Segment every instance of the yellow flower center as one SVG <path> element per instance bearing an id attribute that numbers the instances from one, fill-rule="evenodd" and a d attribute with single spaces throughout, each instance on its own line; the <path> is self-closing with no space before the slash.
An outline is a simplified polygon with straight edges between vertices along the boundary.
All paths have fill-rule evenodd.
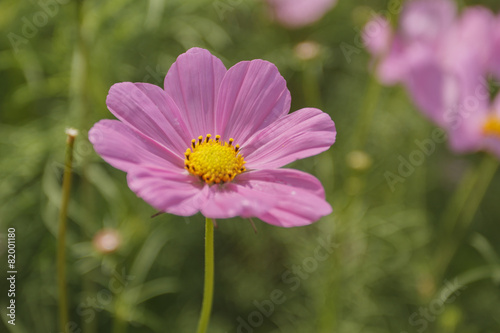
<path id="1" fill-rule="evenodd" d="M 500 137 L 500 118 L 494 116 L 490 116 L 485 123 L 483 127 L 483 133 L 486 135 L 491 136 L 495 136 Z"/>
<path id="2" fill-rule="evenodd" d="M 202 135 L 198 137 L 198 140 L 193 139 L 191 143 L 191 148 L 188 148 L 185 153 L 185 168 L 192 174 L 199 177 L 208 184 L 216 184 L 228 182 L 234 179 L 235 176 L 246 170 L 244 166 L 245 162 L 243 157 L 239 152 L 239 145 L 233 146 L 234 139 L 230 138 L 228 142 L 220 142 L 220 135 L 216 135 L 214 140 L 209 133 L 204 139 Z"/>

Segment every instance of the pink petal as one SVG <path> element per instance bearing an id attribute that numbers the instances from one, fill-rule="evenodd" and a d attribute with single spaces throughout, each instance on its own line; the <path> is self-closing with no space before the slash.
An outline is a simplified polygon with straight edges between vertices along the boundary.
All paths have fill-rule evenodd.
<path id="1" fill-rule="evenodd" d="M 186 173 L 185 174 L 177 173 L 153 167 L 138 167 L 130 170 L 127 177 L 129 187 L 140 197 L 149 204 L 160 211 L 183 216 L 189 216 L 198 212 L 200 208 L 206 201 L 208 194 L 208 186 L 199 182 L 196 178 Z"/>
<path id="2" fill-rule="evenodd" d="M 284 116 L 274 122 L 251 137 L 246 143 L 242 145 L 242 153 L 247 162 L 246 167 L 252 169 L 267 169 L 280 167 L 296 160 L 318 154 L 326 150 L 335 142 L 336 132 L 335 125 L 329 115 L 317 109 L 311 108 L 305 108 Z"/>
<path id="3" fill-rule="evenodd" d="M 212 218 L 229 218 L 239 216 L 245 218 L 254 217 L 264 213 L 270 209 L 276 202 L 277 198 L 271 194 L 265 193 L 256 196 L 255 193 L 247 183 L 242 183 L 232 182 L 219 186 L 215 185 L 210 187 L 210 193 L 206 202 L 201 209 L 202 215 Z"/>
<path id="4" fill-rule="evenodd" d="M 492 49 L 493 49 L 492 54 L 497 55 L 497 56 L 495 56 L 491 57 L 490 62 L 491 60 L 490 66 L 492 71 L 496 76 L 497 79 L 500 79 L 500 58 L 498 55 L 500 54 L 500 15 L 496 15 L 498 16 L 495 19 L 495 24 L 494 28 L 492 32 L 494 40 L 493 42 Z"/>
<path id="5" fill-rule="evenodd" d="M 492 33 L 495 29 L 495 19 L 491 11 L 482 7 L 470 7 L 465 9 L 462 15 L 448 35 L 444 42 L 445 52 L 444 66 L 456 72 L 469 72 L 464 74 L 477 81 L 477 77 L 484 75 L 492 58 Z"/>
<path id="6" fill-rule="evenodd" d="M 451 149 L 458 153 L 473 152 L 480 150 L 484 136 L 482 129 L 484 122 L 486 118 L 473 115 L 473 116 L 463 119 L 459 118 L 457 124 L 454 128 L 449 130 L 448 136 Z"/>
<path id="7" fill-rule="evenodd" d="M 433 62 L 437 62 L 439 48 L 452 25 L 456 15 L 456 8 L 453 2 L 449 0 L 416 0 L 405 3 L 400 21 L 400 29 L 394 36 L 391 47 L 386 56 L 382 58 L 378 67 L 378 75 L 381 81 L 386 84 L 393 84 L 404 80 L 409 70 Z"/>
<path id="8" fill-rule="evenodd" d="M 110 111 L 125 124 L 164 146 L 173 152 L 182 157 L 185 150 L 189 147 L 191 138 L 188 134 L 178 109 L 172 100 L 160 87 L 145 83 L 137 83 L 123 82 L 112 86 L 107 97 L 106 103 Z"/>
<path id="9" fill-rule="evenodd" d="M 447 113 L 458 104 L 461 91 L 461 82 L 458 76 L 447 72 L 437 63 L 432 60 L 422 63 L 417 66 L 411 67 L 406 76 L 405 83 L 413 100 L 420 110 L 438 125 L 443 126 L 447 126 Z"/>
<path id="10" fill-rule="evenodd" d="M 408 69 L 406 58 L 407 57 L 406 48 L 403 44 L 403 41 L 399 37 L 395 37 L 389 50 L 385 56 L 381 59 L 379 64 L 377 68 L 377 76 L 381 82 L 387 85 L 392 85 L 402 81 L 406 74 Z"/>
<path id="11" fill-rule="evenodd" d="M 308 225 L 331 213 L 333 208 L 325 201 L 324 190 L 319 180 L 309 174 L 297 170 L 289 169 L 276 169 L 274 170 L 261 170 L 249 173 L 245 175 L 249 180 L 256 195 L 263 195 L 263 193 L 273 194 L 277 198 L 275 206 L 263 214 L 257 215 L 263 221 L 276 226 L 289 227 Z"/>
<path id="12" fill-rule="evenodd" d="M 139 165 L 155 165 L 159 167 L 171 168 L 179 172 L 183 170 L 183 160 L 175 154 L 153 140 L 139 133 L 134 131 L 120 121 L 114 120 L 101 120 L 93 126 L 89 132 L 89 140 L 93 144 L 96 151 L 103 159 L 114 167 L 127 172 L 131 169 Z"/>
<path id="13" fill-rule="evenodd" d="M 202 135 L 210 134 L 215 135 L 214 130 L 214 109 L 221 82 L 226 72 L 226 69 L 222 62 L 208 51 L 200 48 L 192 48 L 185 53 L 179 56 L 166 75 L 164 85 L 165 90 L 173 99 L 183 114 L 188 130 L 188 134 L 192 139 Z"/>
<path id="14" fill-rule="evenodd" d="M 201 212 L 207 217 L 222 218 L 236 216 L 249 217 L 254 216 L 259 218 L 265 222 L 282 227 L 290 227 L 310 224 L 322 217 L 331 213 L 331 206 L 324 200 L 324 191 L 320 182 L 314 177 L 306 173 L 290 169 L 278 169 L 274 170 L 261 170 L 249 172 L 239 175 L 225 190 L 213 192 Z M 211 190 L 216 188 L 212 186 Z"/>
<path id="15" fill-rule="evenodd" d="M 363 42 L 365 46 L 372 55 L 378 56 L 382 55 L 390 49 L 390 44 L 393 37 L 393 32 L 390 23 L 384 18 L 380 16 L 375 16 L 372 20 L 367 23 L 364 28 L 362 34 Z"/>
<path id="16" fill-rule="evenodd" d="M 476 89 L 463 92 L 463 95 L 459 105 L 454 111 L 447 127 L 450 145 L 453 150 L 460 153 L 478 151 L 481 147 L 482 141 L 484 136 L 483 131 L 483 125 L 487 118 L 490 109 L 489 92 L 486 87 L 481 91 Z"/>
<path id="17" fill-rule="evenodd" d="M 407 2 L 404 7 L 400 20 L 401 32 L 404 38 L 414 41 L 429 42 L 434 42 L 442 38 L 442 36 L 452 24 L 456 16 L 456 6 L 453 0 L 416 0 Z"/>
<path id="18" fill-rule="evenodd" d="M 337 0 L 306 0 L 308 1 L 300 0 L 267 0 L 273 11 L 275 18 L 282 24 L 288 27 L 296 28 L 308 25 L 318 20 L 337 3 Z"/>
<path id="19" fill-rule="evenodd" d="M 231 137 L 235 139 L 235 144 L 241 144 L 254 133 L 270 124 L 280 117 L 288 113 L 290 107 L 291 97 L 284 79 L 274 65 L 266 61 L 259 60 L 241 62 L 229 69 L 222 82 L 219 94 L 216 110 L 216 132 L 226 141 Z"/>

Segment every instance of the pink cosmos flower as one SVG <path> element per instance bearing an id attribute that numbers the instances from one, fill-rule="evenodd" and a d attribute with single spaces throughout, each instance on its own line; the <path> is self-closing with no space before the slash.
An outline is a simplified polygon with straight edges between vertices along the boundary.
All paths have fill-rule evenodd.
<path id="1" fill-rule="evenodd" d="M 388 22 L 378 17 L 367 25 L 363 34 L 365 45 L 378 61 L 376 72 L 381 81 L 386 84 L 402 83 L 408 90 L 412 98 L 421 111 L 436 123 L 448 131 L 451 148 L 459 152 L 470 152 L 483 149 L 491 151 L 490 138 L 497 128 L 497 122 L 492 117 L 489 88 L 486 79 L 489 72 L 497 67 L 498 58 L 495 54 L 495 41 L 500 42 L 499 23 L 490 10 L 482 7 L 468 7 L 457 17 L 455 3 L 450 0 L 414 0 L 408 2 L 402 12 L 398 29 L 393 32 Z"/>
<path id="2" fill-rule="evenodd" d="M 330 213 L 332 208 L 326 201 L 322 184 L 314 177 L 301 171 L 279 168 L 295 160 L 318 154 L 328 149 L 335 142 L 336 132 L 334 123 L 327 114 L 317 109 L 305 108 L 289 114 L 291 98 L 284 79 L 273 64 L 263 60 L 243 61 L 227 70 L 221 61 L 204 49 L 193 48 L 178 57 L 166 75 L 164 89 L 150 84 L 125 82 L 112 85 L 107 98 L 107 107 L 120 120 L 101 120 L 89 131 L 89 138 L 98 154 L 111 165 L 126 172 L 129 187 L 139 196 L 158 210 L 178 215 L 187 216 L 200 212 L 207 218 L 256 217 L 270 224 L 285 227 L 307 225 Z"/>
<path id="3" fill-rule="evenodd" d="M 444 113 L 444 122 L 442 126 L 448 129 L 450 143 L 453 150 L 460 152 L 470 152 L 485 149 L 481 133 L 485 118 L 494 104 L 490 100 L 490 89 L 487 80 L 490 73 L 489 68 L 491 60 L 495 58 L 493 51 L 491 38 L 495 23 L 494 15 L 488 10 L 480 7 L 472 7 L 466 9 L 458 19 L 443 45 L 445 51 L 444 68 L 454 75 L 455 91 L 454 103 L 448 106 Z"/>
<path id="4" fill-rule="evenodd" d="M 320 19 L 332 8 L 336 5 L 337 0 L 267 0 L 272 12 L 272 16 L 283 25 L 290 28 L 298 28 L 312 24 Z"/>
<path id="5" fill-rule="evenodd" d="M 455 83 L 453 73 L 446 71 L 441 65 L 442 44 L 455 19 L 456 11 L 454 3 L 448 0 L 416 0 L 407 2 L 402 10 L 398 31 L 390 32 L 390 24 L 383 19 L 378 17 L 367 25 L 363 34 L 364 42 L 375 57 L 379 58 L 376 72 L 382 83 L 390 85 L 400 83 L 405 85 L 416 104 L 426 115 L 439 124 L 443 123 L 443 110 L 455 100 Z M 379 33 L 375 34 L 369 28 L 375 26 L 380 26 Z"/>
<path id="6" fill-rule="evenodd" d="M 453 150 L 459 152 L 473 152 L 481 150 L 490 152 L 500 158 L 500 94 L 497 95 L 494 101 L 490 102 L 490 93 L 488 83 L 485 79 L 481 85 L 476 86 L 473 91 L 471 90 L 463 102 L 446 115 L 448 123 L 447 129 L 450 143 Z"/>

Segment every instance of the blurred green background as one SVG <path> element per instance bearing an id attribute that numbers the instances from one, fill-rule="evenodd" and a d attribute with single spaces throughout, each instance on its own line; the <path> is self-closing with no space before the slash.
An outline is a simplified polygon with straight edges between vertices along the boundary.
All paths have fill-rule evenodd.
<path id="1" fill-rule="evenodd" d="M 265 2 L 254 0 L 195 0 L 26 1 L 5 0 L 0 3 L 0 157 L 0 277 L 6 274 L 7 228 L 16 228 L 17 261 L 16 326 L 7 324 L 6 307 L 8 285 L 5 278 L 0 279 L 1 332 L 28 333 L 60 332 L 57 323 L 56 238 L 64 158 L 65 128 L 71 126 L 81 130 L 75 144 L 75 165 L 68 224 L 68 271 L 71 332 L 195 332 L 203 290 L 204 220 L 200 215 L 184 218 L 166 214 L 149 218 L 156 212 L 127 188 L 125 174 L 104 163 L 87 140 L 87 131 L 98 119 L 113 118 L 104 103 L 110 85 L 122 81 L 145 82 L 162 85 L 165 73 L 178 55 L 193 46 L 207 48 L 229 67 L 242 60 L 265 59 L 277 64 L 292 93 L 292 111 L 307 106 L 318 107 L 331 115 L 338 127 L 337 143 L 326 153 L 294 163 L 292 167 L 312 173 L 322 181 L 335 212 L 310 226 L 290 229 L 276 228 L 256 220 L 257 235 L 248 221 L 238 218 L 219 221 L 215 234 L 215 300 L 209 332 L 347 332 L 384 332 L 500 333 L 500 173 L 484 181 L 484 168 L 495 164 L 482 154 L 459 156 L 449 151 L 446 143 L 435 143 L 435 151 L 391 188 L 386 179 L 388 171 L 397 175 L 401 157 L 407 160 L 419 148 L 414 140 L 429 140 L 435 127 L 417 111 L 402 87 L 382 87 L 370 76 L 370 58 L 359 43 L 360 30 L 371 14 L 389 9 L 387 0 L 343 0 L 318 23 L 291 31 L 270 20 Z M 92 243 L 97 233 L 104 228 L 116 229 L 122 241 L 116 252 L 102 253 Z M 499 1 L 460 1 L 461 6 L 481 3 L 498 12 Z M 326 259 L 320 262 L 315 255 L 321 244 L 326 244 Z M 268 304 L 278 292 L 280 304 Z"/>

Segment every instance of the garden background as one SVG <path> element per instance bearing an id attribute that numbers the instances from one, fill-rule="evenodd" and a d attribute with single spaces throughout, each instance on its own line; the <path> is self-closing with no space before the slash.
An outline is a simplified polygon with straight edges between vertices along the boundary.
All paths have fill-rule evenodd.
<path id="1" fill-rule="evenodd" d="M 68 279 L 71 332 L 195 332 L 203 289 L 204 218 L 200 215 L 185 218 L 165 214 L 151 218 L 156 211 L 140 199 L 127 186 L 125 174 L 102 161 L 88 141 L 87 132 L 97 120 L 113 117 L 104 104 L 110 85 L 121 81 L 146 82 L 162 86 L 165 74 L 178 55 L 195 46 L 208 49 L 229 67 L 240 61 L 261 58 L 275 63 L 286 80 L 292 95 L 292 111 L 308 106 L 321 108 L 334 119 L 338 132 L 336 144 L 325 153 L 293 163 L 291 167 L 312 173 L 321 180 L 334 213 L 307 227 L 284 229 L 256 221 L 257 234 L 246 219 L 219 220 L 215 235 L 215 299 L 209 332 L 334 332 L 405 333 L 421 332 L 500 333 L 500 172 L 487 183 L 475 182 L 470 192 L 457 190 L 488 158 L 484 153 L 457 155 L 436 134 L 436 127 L 419 113 L 403 87 L 382 87 L 370 72 L 371 61 L 360 40 L 362 28 L 374 13 L 388 14 L 396 20 L 402 3 L 373 0 L 342 0 L 317 23 L 298 29 L 289 29 L 271 19 L 264 0 L 196 0 L 22 1 L 8 0 L 0 2 L 0 258 L 0 302 L 1 310 L 0 331 L 16 333 L 60 333 L 57 323 L 56 243 L 67 126 L 77 128 L 73 182 L 68 217 Z M 7 228 L 16 229 L 16 326 L 7 323 Z M 95 237 L 103 229 L 117 231 L 121 245 L 109 254 L 97 249 Z M 460 7 L 481 4 L 499 13 L 499 1 L 458 1 Z"/>

